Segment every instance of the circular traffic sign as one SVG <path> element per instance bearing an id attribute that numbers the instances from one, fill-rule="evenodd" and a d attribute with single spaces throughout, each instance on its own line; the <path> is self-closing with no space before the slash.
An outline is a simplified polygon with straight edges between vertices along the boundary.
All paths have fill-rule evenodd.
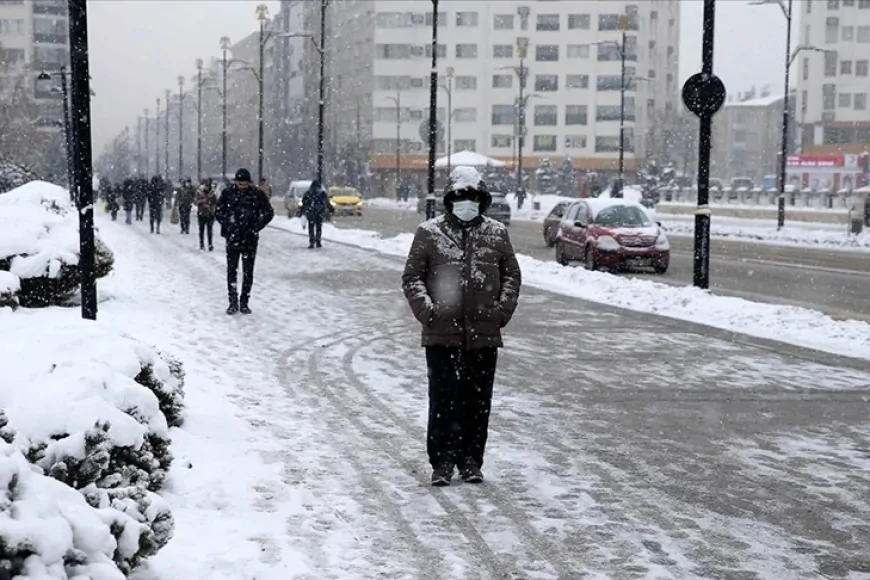
<path id="1" fill-rule="evenodd" d="M 695 73 L 685 83 L 682 90 L 682 99 L 688 110 L 699 117 L 712 116 L 722 108 L 726 98 L 726 89 L 723 82 L 715 74 Z"/>
<path id="2" fill-rule="evenodd" d="M 421 139 L 424 143 L 428 143 L 429 137 L 429 122 L 428 119 L 422 121 L 419 126 L 418 133 Z M 436 121 L 436 142 L 439 142 L 443 140 L 445 131 L 444 125 L 440 121 Z"/>

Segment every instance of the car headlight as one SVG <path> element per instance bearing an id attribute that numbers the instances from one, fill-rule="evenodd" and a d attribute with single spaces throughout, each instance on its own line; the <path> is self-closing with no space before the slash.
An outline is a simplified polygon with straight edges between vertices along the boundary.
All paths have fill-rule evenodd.
<path id="1" fill-rule="evenodd" d="M 661 250 L 669 250 L 670 246 L 669 247 L 669 242 L 667 238 L 663 232 L 660 232 L 656 240 L 655 244 L 655 248 Z"/>
<path id="2" fill-rule="evenodd" d="M 614 238 L 610 236 L 602 236 L 597 239 L 597 245 L 598 249 L 606 251 L 610 251 L 619 250 L 621 246 L 618 241 Z"/>

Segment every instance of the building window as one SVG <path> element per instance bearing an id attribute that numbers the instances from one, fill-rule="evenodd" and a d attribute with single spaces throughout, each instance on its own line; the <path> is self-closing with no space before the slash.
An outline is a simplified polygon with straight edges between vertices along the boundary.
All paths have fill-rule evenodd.
<path id="1" fill-rule="evenodd" d="M 836 84 L 824 84 L 822 88 L 823 98 L 823 110 L 832 110 L 835 108 L 836 100 Z"/>
<path id="2" fill-rule="evenodd" d="M 400 12 L 379 12 L 376 16 L 376 26 L 379 28 L 406 28 L 423 26 L 425 22 L 424 15 L 420 13 Z"/>
<path id="3" fill-rule="evenodd" d="M 18 19 L 5 19 L 0 21 L 0 34 L 12 36 L 20 36 L 24 34 L 24 20 Z"/>
<path id="4" fill-rule="evenodd" d="M 598 31 L 615 31 L 619 29 L 619 14 L 600 14 L 598 18 Z"/>
<path id="5" fill-rule="evenodd" d="M 839 108 L 852 108 L 852 95 L 849 93 L 838 93 L 838 104 Z"/>
<path id="6" fill-rule="evenodd" d="M 837 43 L 839 34 L 839 19 L 835 17 L 826 17 L 825 36 L 825 42 L 830 44 Z"/>
<path id="7" fill-rule="evenodd" d="M 565 112 L 565 125 L 587 125 L 588 119 L 588 109 L 586 105 L 567 105 Z"/>
<path id="8" fill-rule="evenodd" d="M 827 8 L 830 10 L 837 10 L 839 7 L 839 0 L 828 0 L 827 4 Z"/>
<path id="9" fill-rule="evenodd" d="M 535 75 L 535 81 L 534 90 L 540 92 L 557 92 L 559 89 L 558 75 Z"/>
<path id="10" fill-rule="evenodd" d="M 840 75 L 852 75 L 852 60 L 845 60 L 840 62 Z"/>
<path id="11" fill-rule="evenodd" d="M 514 14 L 495 14 L 494 17 L 494 30 L 514 30 Z"/>
<path id="12" fill-rule="evenodd" d="M 595 146 L 595 151 L 600 153 L 603 152 L 618 152 L 620 149 L 620 140 L 619 136 L 609 136 L 605 137 L 596 137 Z M 623 150 L 628 151 L 628 142 Z"/>
<path id="13" fill-rule="evenodd" d="M 543 62 L 554 62 L 559 60 L 559 45 L 538 45 L 535 47 L 536 61 Z"/>
<path id="14" fill-rule="evenodd" d="M 855 76 L 866 77 L 868 76 L 868 60 L 856 60 L 855 63 Z"/>
<path id="15" fill-rule="evenodd" d="M 456 27 L 478 27 L 478 12 L 456 12 Z"/>
<path id="16" fill-rule="evenodd" d="M 375 80 L 377 90 L 393 91 L 410 89 L 411 77 L 404 76 L 382 76 L 378 75 Z"/>
<path id="17" fill-rule="evenodd" d="M 453 151 L 476 151 L 476 140 L 472 139 L 459 139 L 454 140 L 454 144 Z"/>
<path id="18" fill-rule="evenodd" d="M 854 7 L 855 5 L 855 0 L 842 0 L 842 3 L 843 7 Z"/>
<path id="19" fill-rule="evenodd" d="M 557 136 L 553 135 L 536 135 L 533 140 L 533 150 L 539 152 L 555 152 L 557 147 Z"/>
<path id="20" fill-rule="evenodd" d="M 438 22 L 438 28 L 447 26 L 447 13 L 439 11 L 437 14 Z M 425 25 L 431 28 L 433 21 L 433 12 L 427 12 L 425 16 Z"/>
<path id="21" fill-rule="evenodd" d="M 859 0 L 858 4 L 858 8 L 861 9 L 866 9 L 870 8 L 870 0 Z"/>
<path id="22" fill-rule="evenodd" d="M 827 51 L 824 55 L 824 77 L 833 77 L 837 75 L 838 52 L 833 51 Z"/>
<path id="23" fill-rule="evenodd" d="M 455 76 L 454 79 L 454 86 L 456 90 L 477 90 L 477 77 L 473 76 Z"/>
<path id="24" fill-rule="evenodd" d="M 858 26 L 857 29 L 856 40 L 860 43 L 870 43 L 870 26 Z"/>
<path id="25" fill-rule="evenodd" d="M 862 111 L 867 109 L 867 93 L 854 93 L 853 105 L 855 110 L 862 110 Z"/>
<path id="26" fill-rule="evenodd" d="M 598 61 L 602 62 L 613 61 L 619 61 L 622 57 L 620 46 L 614 43 L 604 43 L 598 45 L 597 56 Z M 627 36 L 625 46 L 625 58 L 629 61 L 637 61 L 637 36 Z"/>
<path id="27" fill-rule="evenodd" d="M 589 58 L 589 44 L 576 44 L 574 45 L 567 45 L 567 58 L 572 59 L 585 59 Z"/>
<path id="28" fill-rule="evenodd" d="M 588 89 L 589 81 L 589 75 L 566 75 L 566 88 L 571 89 Z"/>
<path id="29" fill-rule="evenodd" d="M 510 44 L 503 45 L 493 45 L 493 58 L 513 58 L 513 51 L 514 47 Z"/>
<path id="30" fill-rule="evenodd" d="M 854 37 L 854 26 L 844 26 L 841 30 L 841 41 L 853 41 Z"/>
<path id="31" fill-rule="evenodd" d="M 516 109 L 514 105 L 492 105 L 491 121 L 491 125 L 495 126 L 502 125 L 514 125 L 516 122 Z"/>
<path id="32" fill-rule="evenodd" d="M 554 126 L 558 125 L 558 107 L 555 105 L 536 105 L 534 109 L 534 126 Z"/>
<path id="33" fill-rule="evenodd" d="M 565 145 L 566 149 L 582 149 L 586 148 L 586 136 L 580 135 L 569 135 L 565 137 Z"/>
<path id="34" fill-rule="evenodd" d="M 611 121 L 618 121 L 623 117 L 621 108 L 619 105 L 609 106 L 598 105 L 596 108 L 596 121 L 602 122 Z M 629 106 L 629 98 L 626 98 L 626 104 L 624 114 L 624 121 L 635 121 L 635 115 L 633 99 L 631 99 L 631 103 Z"/>
<path id="35" fill-rule="evenodd" d="M 567 27 L 571 30 L 577 29 L 582 30 L 589 30 L 591 25 L 591 18 L 589 14 L 568 14 L 568 20 Z"/>
<path id="36" fill-rule="evenodd" d="M 560 31 L 560 14 L 538 14 L 536 22 L 536 31 Z"/>
<path id="37" fill-rule="evenodd" d="M 621 75 L 599 75 L 597 78 L 597 91 L 617 91 L 621 90 L 622 84 L 622 79 Z M 628 89 L 629 83 L 628 81 L 626 84 Z"/>
<path id="38" fill-rule="evenodd" d="M 440 44 L 440 42 L 437 46 L 437 56 L 439 59 L 446 58 L 447 53 L 446 44 Z M 426 44 L 424 50 L 424 56 L 431 59 L 432 52 L 431 44 Z"/>
<path id="39" fill-rule="evenodd" d="M 477 44 L 457 44 L 455 52 L 456 58 L 460 58 L 473 59 L 477 58 Z"/>
<path id="40" fill-rule="evenodd" d="M 0 65 L 7 66 L 23 63 L 25 59 L 25 53 L 24 49 L 7 49 L 0 47 Z"/>
<path id="41" fill-rule="evenodd" d="M 378 59 L 411 59 L 411 45 L 405 44 L 376 44 L 376 54 Z"/>
<path id="42" fill-rule="evenodd" d="M 514 76 L 509 74 L 499 74 L 497 75 L 493 75 L 492 80 L 492 88 L 512 88 L 513 84 L 513 80 Z"/>
<path id="43" fill-rule="evenodd" d="M 802 60 L 802 80 L 807 81 L 809 77 L 809 59 L 805 56 Z"/>
<path id="44" fill-rule="evenodd" d="M 477 122 L 476 108 L 470 107 L 466 108 L 457 108 L 453 110 L 454 120 L 458 122 Z"/>
<path id="45" fill-rule="evenodd" d="M 512 143 L 512 135 L 498 134 L 492 134 L 491 137 L 491 147 L 496 148 L 506 148 L 511 147 Z"/>

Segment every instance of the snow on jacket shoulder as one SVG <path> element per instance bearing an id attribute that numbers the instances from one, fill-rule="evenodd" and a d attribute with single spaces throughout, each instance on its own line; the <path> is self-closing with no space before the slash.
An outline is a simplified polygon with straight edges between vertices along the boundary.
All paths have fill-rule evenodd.
<path id="1" fill-rule="evenodd" d="M 422 325 L 422 345 L 457 347 L 472 349 L 503 346 L 501 331 L 510 321 L 516 308 L 521 286 L 521 273 L 507 229 L 500 223 L 484 217 L 475 226 L 463 227 L 451 216 L 442 216 L 418 226 L 407 260 L 402 279 L 404 293 L 414 315 Z"/>

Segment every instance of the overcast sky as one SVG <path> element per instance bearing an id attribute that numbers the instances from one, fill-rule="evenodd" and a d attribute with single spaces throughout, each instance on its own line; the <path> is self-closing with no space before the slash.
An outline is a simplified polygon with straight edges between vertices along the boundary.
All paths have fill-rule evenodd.
<path id="1" fill-rule="evenodd" d="M 97 95 L 93 101 L 93 130 L 95 155 L 99 156 L 108 142 L 128 124 L 132 130 L 145 106 L 154 109 L 155 98 L 162 97 L 166 89 L 176 90 L 178 74 L 189 77 L 195 72 L 195 59 L 219 55 L 219 38 L 227 34 L 235 42 L 256 29 L 255 8 L 263 0 L 91 0 L 88 4 L 92 86 Z M 716 48 L 715 70 L 724 82 L 730 94 L 767 84 L 776 92 L 782 93 L 785 29 L 785 20 L 778 6 L 751 6 L 743 0 L 720 0 L 717 5 Z M 700 69 L 702 0 L 683 0 L 680 54 L 681 78 L 685 78 Z M 273 14 L 277 12 L 278 2 L 266 2 Z"/>

